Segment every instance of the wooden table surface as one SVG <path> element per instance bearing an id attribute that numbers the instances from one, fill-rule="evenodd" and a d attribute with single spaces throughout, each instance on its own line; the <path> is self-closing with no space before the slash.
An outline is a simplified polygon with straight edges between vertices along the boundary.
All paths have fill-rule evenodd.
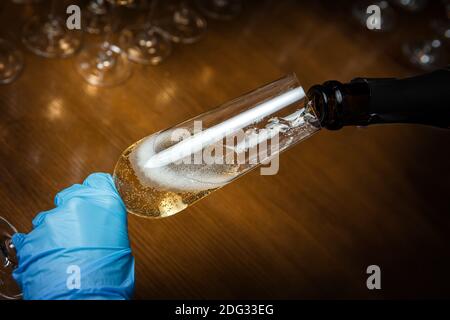
<path id="1" fill-rule="evenodd" d="M 389 125 L 366 128 L 347 128 L 334 132 L 324 130 L 281 155 L 280 172 L 274 176 L 260 176 L 256 170 L 173 217 L 150 221 L 129 214 L 129 233 L 136 262 L 136 299 L 183 298 L 397 298 L 450 297 L 450 173 L 450 132 L 429 127 L 409 125 Z M 206 37 L 196 44 L 176 47 L 170 58 L 158 67 L 133 66 L 133 77 L 124 84 L 113 88 L 98 88 L 86 84 L 74 70 L 73 58 L 61 60 L 40 58 L 26 51 L 19 39 L 20 27 L 36 8 L 7 4 L 0 21 L 0 32 L 13 41 L 24 51 L 26 64 L 23 74 L 13 85 L 0 86 L 0 214 L 12 222 L 20 231 L 30 232 L 32 218 L 41 211 L 52 208 L 54 195 L 63 188 L 82 181 L 90 172 L 111 172 L 121 152 L 132 143 L 149 134 L 187 119 L 292 71 L 296 72 L 305 89 L 329 79 L 346 81 L 358 76 L 380 77 L 409 75 L 415 72 L 401 63 L 395 54 L 402 40 L 417 33 L 405 31 L 421 18 L 400 14 L 396 31 L 385 34 L 374 34 L 352 22 L 350 2 L 339 2 L 340 6 L 311 1 L 247 1 L 244 12 L 237 19 L 227 22 L 210 21 Z M 366 287 L 366 267 L 373 264 L 380 265 L 382 273 L 382 291 L 369 291 Z M 96 37 L 88 37 L 87 41 L 98 41 Z"/>

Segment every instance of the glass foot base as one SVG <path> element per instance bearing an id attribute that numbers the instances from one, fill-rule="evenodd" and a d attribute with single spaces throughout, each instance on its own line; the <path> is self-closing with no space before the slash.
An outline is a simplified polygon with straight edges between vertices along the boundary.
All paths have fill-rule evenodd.
<path id="1" fill-rule="evenodd" d="M 219 20 L 230 20 L 238 16 L 242 9 L 242 0 L 196 0 L 196 2 L 202 13 L 203 13 L 209 18 Z"/>
<path id="2" fill-rule="evenodd" d="M 12 276 L 13 271 L 17 266 L 17 261 L 15 251 L 13 246 L 11 240 L 12 235 L 18 231 L 4 218 L 0 217 L 0 298 L 7 299 L 21 299 L 21 291 L 19 287 L 15 281 Z"/>
<path id="3" fill-rule="evenodd" d="M 34 17 L 24 25 L 22 37 L 23 43 L 29 50 L 38 55 L 49 58 L 64 58 L 75 54 L 81 45 L 82 40 L 82 36 L 81 32 L 68 30 L 63 19 L 50 19 L 43 21 L 38 17 Z"/>
<path id="4" fill-rule="evenodd" d="M 86 10 L 82 21 L 83 23 L 83 30 L 88 33 L 93 34 L 101 34 L 107 32 L 109 27 L 109 20 L 110 20 L 107 14 L 97 14 Z"/>
<path id="5" fill-rule="evenodd" d="M 445 64 L 450 62 L 446 60 L 447 55 L 444 49 L 440 40 L 434 40 L 430 41 L 421 41 L 409 43 L 403 45 L 402 50 L 404 55 L 410 64 L 420 69 L 425 71 L 429 71 L 447 65 Z"/>
<path id="6" fill-rule="evenodd" d="M 23 57 L 22 53 L 15 48 L 12 44 L 4 40 L 0 39 L 0 84 L 7 84 L 13 82 L 18 76 L 23 68 Z"/>
<path id="7" fill-rule="evenodd" d="M 121 43 L 130 60 L 137 63 L 157 65 L 167 58 L 170 54 L 172 50 L 172 42 L 164 36 L 156 27 L 148 29 L 138 28 L 130 28 L 123 31 L 121 37 Z"/>
<path id="8" fill-rule="evenodd" d="M 182 7 L 172 13 L 172 16 L 161 20 L 158 24 L 161 28 L 162 32 L 175 43 L 184 43 L 188 44 L 196 42 L 203 36 L 207 28 L 207 21 L 193 9 L 186 7 Z"/>
<path id="9" fill-rule="evenodd" d="M 78 73 L 89 83 L 96 86 L 112 86 L 117 85 L 127 80 L 131 75 L 131 67 L 125 52 L 116 45 L 105 43 L 104 43 L 84 48 L 76 58 L 75 62 Z"/>

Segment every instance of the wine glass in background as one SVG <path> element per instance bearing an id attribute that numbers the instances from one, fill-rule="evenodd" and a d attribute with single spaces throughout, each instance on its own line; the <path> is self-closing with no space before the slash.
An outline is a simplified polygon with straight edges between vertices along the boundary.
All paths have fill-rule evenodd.
<path id="1" fill-rule="evenodd" d="M 203 14 L 209 18 L 219 20 L 230 20 L 238 16 L 242 10 L 242 0 L 196 0 L 197 5 Z"/>
<path id="2" fill-rule="evenodd" d="M 108 25 L 107 31 L 102 41 L 93 45 L 88 46 L 82 49 L 75 60 L 75 67 L 79 74 L 89 83 L 96 86 L 113 86 L 121 83 L 128 79 L 131 75 L 131 65 L 124 50 L 119 47 L 115 42 L 115 33 L 118 26 L 119 15 L 118 6 L 124 5 L 134 0 L 108 0 L 108 16 L 110 21 Z"/>
<path id="3" fill-rule="evenodd" d="M 91 34 L 99 34 L 105 32 L 108 26 L 109 20 L 107 13 L 108 12 L 106 4 L 106 0 L 90 0 L 85 8 L 83 12 L 82 20 L 83 26 L 83 30 Z"/>
<path id="4" fill-rule="evenodd" d="M 18 76 L 22 70 L 24 65 L 22 53 L 10 42 L 0 38 L 0 84 L 8 84 L 14 81 Z"/>
<path id="5" fill-rule="evenodd" d="M 444 0 L 442 1 L 445 8 L 445 14 L 447 19 L 450 20 L 450 0 Z"/>
<path id="6" fill-rule="evenodd" d="M 40 2 L 42 0 L 11 0 L 12 3 L 19 4 L 28 4 L 36 2 Z"/>
<path id="7" fill-rule="evenodd" d="M 15 249 L 12 243 L 11 237 L 12 239 L 13 234 L 17 233 L 17 229 L 10 223 L 7 220 L 0 216 L 0 297 L 8 300 L 21 298 L 21 291 L 19 287 L 15 281 L 12 276 L 13 271 L 17 266 L 17 261 Z"/>
<path id="8" fill-rule="evenodd" d="M 352 10 L 352 14 L 356 21 L 365 27 L 367 24 L 367 20 L 371 15 L 371 19 L 377 19 L 365 10 L 371 5 L 376 5 L 380 8 L 381 12 L 380 19 L 380 29 L 373 29 L 373 31 L 387 31 L 392 30 L 395 24 L 395 13 L 392 7 L 388 1 L 384 0 L 380 1 L 367 0 L 363 1 L 358 1 L 353 5 Z"/>
<path id="9" fill-rule="evenodd" d="M 438 20 L 432 21 L 431 26 L 434 35 L 429 39 L 425 40 L 418 40 L 405 43 L 402 47 L 402 51 L 408 62 L 412 65 L 422 70 L 427 71 L 444 66 L 450 63 L 450 55 L 448 46 L 450 42 L 450 20 Z"/>
<path id="10" fill-rule="evenodd" d="M 122 4 L 126 7 L 131 9 L 142 10 L 140 9 L 145 9 L 147 5 L 147 0 L 135 0 L 133 1 L 126 1 L 126 3 Z"/>
<path id="11" fill-rule="evenodd" d="M 423 10 L 426 6 L 428 2 L 427 0 L 391 0 L 393 3 L 405 10 L 412 12 L 417 12 Z"/>
<path id="12" fill-rule="evenodd" d="M 176 43 L 183 43 L 188 44 L 196 42 L 203 36 L 207 28 L 207 23 L 204 17 L 199 14 L 190 4 L 189 1 L 183 0 L 179 1 L 170 1 L 166 8 L 167 14 L 161 20 L 159 24 L 164 34 Z"/>
<path id="13" fill-rule="evenodd" d="M 0 38 L 0 84 L 6 84 L 10 83 L 16 79 L 22 70 L 24 65 L 22 53 L 10 42 L 4 39 Z M 0 2 L 0 10 L 1 12 L 4 5 L 4 2 Z"/>
<path id="14" fill-rule="evenodd" d="M 156 65 L 160 63 L 169 56 L 172 50 L 172 43 L 161 31 L 154 23 L 154 17 L 159 1 L 157 0 L 151 0 L 146 3 L 149 7 L 144 24 L 140 26 L 130 27 L 122 31 L 121 38 L 121 45 L 127 53 L 129 59 L 134 62 L 142 64 L 149 64 Z"/>
<path id="15" fill-rule="evenodd" d="M 24 44 L 29 50 L 38 55 L 49 58 L 64 58 L 73 55 L 80 48 L 82 41 L 82 33 L 78 30 L 70 30 L 66 27 L 66 23 L 64 18 L 58 15 L 58 5 L 62 1 L 51 0 L 49 14 L 44 17 L 36 16 L 33 17 L 24 25 L 22 33 L 22 40 Z"/>

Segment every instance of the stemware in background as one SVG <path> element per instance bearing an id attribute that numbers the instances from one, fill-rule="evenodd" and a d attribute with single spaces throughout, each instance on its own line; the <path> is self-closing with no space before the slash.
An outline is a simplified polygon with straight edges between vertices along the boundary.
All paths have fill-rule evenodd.
<path id="1" fill-rule="evenodd" d="M 353 17 L 357 20 L 357 22 L 366 27 L 367 23 L 367 19 L 369 18 L 370 14 L 366 12 L 367 8 L 371 5 L 376 5 L 380 8 L 381 12 L 380 22 L 380 29 L 373 29 L 373 31 L 387 31 L 392 30 L 395 24 L 395 13 L 389 2 L 385 0 L 378 1 L 368 0 L 363 1 L 358 1 L 353 5 L 352 9 L 352 13 Z M 376 17 L 372 15 L 371 19 L 376 19 Z"/>
<path id="2" fill-rule="evenodd" d="M 12 274 L 17 265 L 16 252 L 11 239 L 13 234 L 17 233 L 17 229 L 10 223 L 7 220 L 0 216 L 0 297 L 6 299 L 19 299 L 21 296 L 21 291 L 19 287 L 13 278 Z"/>
<path id="3" fill-rule="evenodd" d="M 11 43 L 3 39 L 0 39 L 0 84 L 8 84 L 14 81 L 18 76 L 22 70 L 24 65 L 22 53 Z"/>
<path id="4" fill-rule="evenodd" d="M 450 20 L 450 0 L 443 0 L 442 2 L 445 8 L 445 15 L 448 20 Z"/>
<path id="5" fill-rule="evenodd" d="M 128 1 L 124 0 L 127 2 L 123 4 L 126 7 L 132 9 L 140 10 L 145 8 L 147 4 L 147 0 L 140 0 Z"/>
<path id="6" fill-rule="evenodd" d="M 238 16 L 242 10 L 242 0 L 196 0 L 197 5 L 203 14 L 209 18 L 219 20 L 230 20 Z"/>
<path id="7" fill-rule="evenodd" d="M 106 4 L 106 0 L 90 0 L 85 8 L 83 12 L 82 20 L 83 26 L 83 30 L 91 34 L 98 34 L 102 33 L 106 31 L 109 23 L 109 18 L 107 14 L 108 12 Z"/>
<path id="8" fill-rule="evenodd" d="M 189 1 L 182 0 L 180 1 L 170 2 L 167 6 L 167 13 L 165 17 L 161 19 L 159 24 L 164 34 L 170 38 L 174 43 L 183 43 L 188 44 L 196 42 L 201 39 L 205 32 L 207 27 L 207 23 L 204 17 L 199 14 L 190 4 Z"/>
<path id="9" fill-rule="evenodd" d="M 0 84 L 6 84 L 10 83 L 16 79 L 20 73 L 23 68 L 23 56 L 21 52 L 10 42 L 4 39 L 0 38 Z M 5 2 L 0 2 L 0 11 L 2 11 L 3 6 Z"/>
<path id="10" fill-rule="evenodd" d="M 16 4 L 28 4 L 36 2 L 40 2 L 42 0 L 12 0 L 10 1 Z"/>
<path id="11" fill-rule="evenodd" d="M 49 14 L 44 17 L 36 16 L 33 17 L 24 25 L 22 33 L 22 41 L 29 50 L 38 55 L 49 58 L 64 58 L 75 54 L 80 47 L 82 42 L 82 33 L 78 30 L 71 30 L 66 27 L 66 22 L 64 18 L 58 15 L 58 5 L 62 1 L 52 0 L 50 4 L 51 8 Z"/>
<path id="12" fill-rule="evenodd" d="M 144 64 L 149 64 L 156 65 L 160 63 L 169 56 L 172 50 L 172 46 L 171 42 L 154 23 L 154 15 L 159 2 L 158 0 L 151 0 L 147 2 L 149 7 L 144 24 L 140 26 L 130 27 L 122 31 L 121 40 L 121 44 L 127 54 L 129 59 L 134 62 Z"/>
<path id="13" fill-rule="evenodd" d="M 85 47 L 76 58 L 75 62 L 75 66 L 79 74 L 89 83 L 96 86 L 113 86 L 121 83 L 128 79 L 131 75 L 131 65 L 124 50 L 117 45 L 114 38 L 119 18 L 118 6 L 124 5 L 134 0 L 108 0 L 109 8 L 108 14 L 110 21 L 107 32 L 101 42 Z"/>
<path id="14" fill-rule="evenodd" d="M 427 71 L 444 66 L 450 63 L 450 55 L 448 46 L 450 42 L 450 20 L 436 20 L 431 23 L 431 27 L 434 32 L 433 36 L 430 39 L 413 41 L 405 43 L 402 47 L 403 53 L 409 63 L 419 69 Z"/>
<path id="15" fill-rule="evenodd" d="M 426 0 L 391 0 L 392 2 L 401 8 L 408 11 L 413 12 L 417 12 L 423 10 L 426 6 L 428 1 Z"/>

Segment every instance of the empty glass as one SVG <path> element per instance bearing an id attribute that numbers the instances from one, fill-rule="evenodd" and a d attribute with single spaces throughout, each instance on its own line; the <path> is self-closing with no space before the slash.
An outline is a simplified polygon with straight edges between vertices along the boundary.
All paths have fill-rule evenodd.
<path id="1" fill-rule="evenodd" d="M 108 12 L 106 4 L 106 0 L 90 0 L 87 5 L 83 13 L 82 22 L 84 31 L 93 34 L 98 34 L 102 33 L 106 31 L 110 20 L 107 14 Z"/>
<path id="2" fill-rule="evenodd" d="M 370 5 L 377 5 L 380 9 L 381 13 L 380 18 L 380 29 L 371 29 L 374 31 L 388 31 L 394 28 L 395 22 L 395 13 L 388 1 L 384 0 L 380 1 L 380 0 L 375 1 L 369 0 L 363 1 L 357 1 L 352 8 L 352 12 L 353 16 L 362 26 L 367 27 L 367 20 L 370 15 L 372 20 L 377 18 L 366 11 Z M 373 21 L 374 24 L 378 21 Z"/>
<path id="3" fill-rule="evenodd" d="M 415 12 L 422 11 L 420 10 L 424 9 L 427 4 L 427 0 L 390 0 L 392 1 L 397 5 L 402 8 L 408 11 Z"/>
<path id="4" fill-rule="evenodd" d="M 166 8 L 167 13 L 161 20 L 159 24 L 162 30 L 173 42 L 189 44 L 198 41 L 204 34 L 207 28 L 207 21 L 190 5 L 188 1 L 182 1 L 184 0 L 173 3 L 169 3 Z"/>
<path id="5" fill-rule="evenodd" d="M 17 266 L 17 262 L 16 253 L 14 247 L 12 243 L 11 238 L 13 234 L 17 233 L 17 229 L 4 218 L 0 216 L 0 297 L 7 299 L 19 299 L 21 296 L 21 291 L 19 287 L 15 281 L 12 276 L 13 271 Z"/>
<path id="6" fill-rule="evenodd" d="M 122 33 L 121 40 L 121 45 L 127 53 L 129 59 L 134 62 L 144 64 L 149 64 L 156 65 L 160 63 L 169 56 L 172 50 L 172 43 L 161 31 L 159 27 L 154 24 L 154 17 L 158 1 L 156 0 L 152 0 L 150 5 L 144 25 L 126 28 Z"/>
<path id="7" fill-rule="evenodd" d="M 133 0 L 108 0 L 111 6 L 109 15 L 110 21 L 108 30 L 101 42 L 85 47 L 76 58 L 75 62 L 75 66 L 79 74 L 89 83 L 96 86 L 113 86 L 121 83 L 128 79 L 131 75 L 131 67 L 126 54 L 124 50 L 117 45 L 114 40 L 114 32 L 119 18 L 116 5 L 125 5 Z"/>
<path id="8" fill-rule="evenodd" d="M 33 17 L 24 25 L 22 33 L 22 41 L 29 50 L 38 55 L 49 58 L 64 58 L 73 55 L 80 48 L 82 40 L 82 33 L 78 30 L 71 30 L 67 28 L 65 19 L 57 14 L 57 8 L 59 1 L 55 0 L 51 0 L 51 6 L 50 13 L 44 17 L 36 16 Z"/>
<path id="9" fill-rule="evenodd" d="M 11 43 L 5 40 L 0 39 L 0 84 L 8 84 L 14 81 L 18 76 L 22 70 L 24 65 L 22 53 Z"/>
<path id="10" fill-rule="evenodd" d="M 203 14 L 204 14 L 209 18 L 219 20 L 230 20 L 234 18 L 239 15 L 242 10 L 242 0 L 196 0 L 197 5 Z"/>

